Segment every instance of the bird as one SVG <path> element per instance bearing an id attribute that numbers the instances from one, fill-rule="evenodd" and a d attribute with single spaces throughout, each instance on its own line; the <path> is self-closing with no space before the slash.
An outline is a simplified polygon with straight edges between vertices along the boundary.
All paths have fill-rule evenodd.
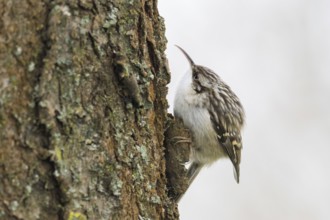
<path id="1" fill-rule="evenodd" d="M 184 54 L 190 65 L 188 72 L 182 78 L 177 88 L 174 101 L 174 114 L 175 118 L 181 119 L 185 127 L 190 131 L 192 138 L 190 158 L 190 165 L 187 172 L 188 182 L 188 189 L 203 167 L 210 165 L 221 158 L 229 158 L 233 164 L 235 181 L 239 184 L 242 143 L 241 132 L 245 122 L 245 116 L 244 109 L 238 97 L 226 83 L 212 70 L 204 66 L 195 64 L 193 60 L 184 49 L 176 45 L 180 51 Z M 175 199 L 179 202 L 184 193 Z"/>

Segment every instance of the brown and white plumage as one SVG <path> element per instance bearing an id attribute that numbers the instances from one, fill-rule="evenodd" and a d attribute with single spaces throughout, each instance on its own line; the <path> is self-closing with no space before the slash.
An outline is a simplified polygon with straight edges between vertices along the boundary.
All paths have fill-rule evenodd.
<path id="1" fill-rule="evenodd" d="M 222 81 L 220 77 L 207 67 L 196 65 L 190 57 L 182 48 L 178 47 L 184 54 L 188 60 L 191 68 L 183 78 L 180 83 L 175 97 L 174 110 L 175 117 L 181 118 L 185 126 L 191 131 L 192 135 L 191 164 L 188 170 L 189 185 L 190 185 L 203 166 L 211 164 L 221 158 L 229 157 L 234 167 L 235 180 L 239 183 L 239 180 L 242 143 L 241 138 L 241 130 L 244 124 L 244 110 L 238 98 L 233 92 L 229 86 Z"/>

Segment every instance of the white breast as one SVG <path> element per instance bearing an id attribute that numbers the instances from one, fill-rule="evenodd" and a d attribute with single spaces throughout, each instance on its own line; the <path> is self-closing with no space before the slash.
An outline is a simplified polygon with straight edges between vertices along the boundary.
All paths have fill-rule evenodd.
<path id="1" fill-rule="evenodd" d="M 191 161 L 197 161 L 203 164 L 210 164 L 221 157 L 223 157 L 226 155 L 219 143 L 217 139 L 217 135 L 213 128 L 208 111 L 206 107 L 201 106 L 201 103 L 205 103 L 205 99 L 207 98 L 206 94 L 199 94 L 195 92 L 192 88 L 192 82 L 191 71 L 188 71 L 182 79 L 178 87 L 175 98 L 174 106 L 174 110 L 175 116 L 181 118 L 185 126 L 191 131 L 193 140 L 192 148 Z"/>

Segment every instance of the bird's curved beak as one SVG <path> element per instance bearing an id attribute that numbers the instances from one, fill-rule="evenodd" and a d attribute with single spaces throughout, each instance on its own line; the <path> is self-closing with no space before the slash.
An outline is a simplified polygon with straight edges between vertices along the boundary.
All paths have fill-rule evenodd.
<path id="1" fill-rule="evenodd" d="M 175 46 L 180 49 L 187 59 L 191 66 L 192 67 L 195 65 L 193 61 L 189 55 L 188 55 L 186 51 L 181 48 L 180 46 L 176 45 Z"/>

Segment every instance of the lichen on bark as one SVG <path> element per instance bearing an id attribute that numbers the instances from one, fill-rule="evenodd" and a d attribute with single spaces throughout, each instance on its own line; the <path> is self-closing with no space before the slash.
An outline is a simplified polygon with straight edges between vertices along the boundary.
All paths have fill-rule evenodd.
<path id="1" fill-rule="evenodd" d="M 81 0 L 74 1 L 0 0 L 0 9 L 1 23 L 0 28 L 0 160 L 0 218 L 33 219 L 178 219 L 176 206 L 167 195 L 163 141 L 167 118 L 167 107 L 166 94 L 170 76 L 165 55 L 166 40 L 164 34 L 164 23 L 157 10 L 157 1 Z"/>

